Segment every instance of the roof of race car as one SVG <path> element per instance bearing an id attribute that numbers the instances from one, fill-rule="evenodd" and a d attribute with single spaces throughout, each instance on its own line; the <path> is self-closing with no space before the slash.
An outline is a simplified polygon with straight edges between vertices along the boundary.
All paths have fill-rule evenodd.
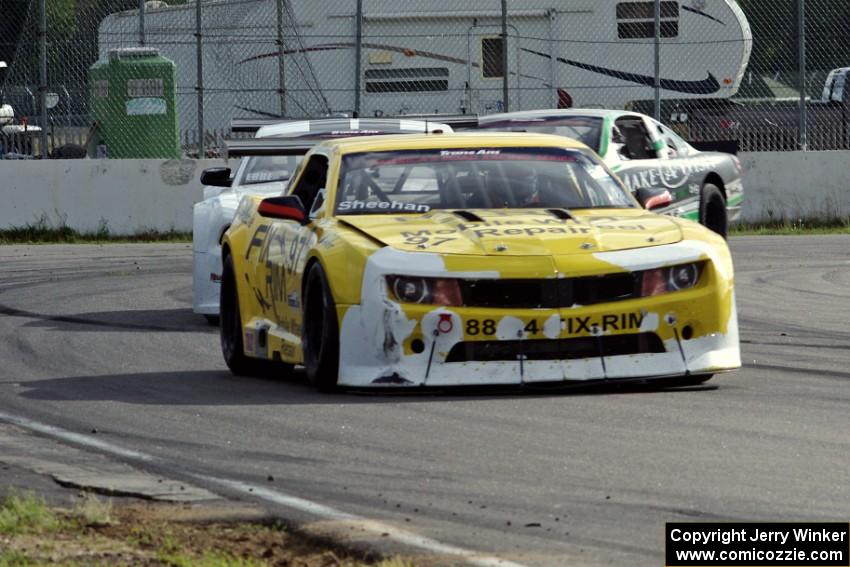
<path id="1" fill-rule="evenodd" d="M 343 153 L 355 153 L 377 151 L 454 148 L 509 147 L 554 147 L 572 149 L 588 149 L 584 144 L 561 136 L 535 133 L 489 132 L 465 132 L 449 134 L 418 134 L 375 136 L 342 138 L 324 141 L 315 147 Z"/>

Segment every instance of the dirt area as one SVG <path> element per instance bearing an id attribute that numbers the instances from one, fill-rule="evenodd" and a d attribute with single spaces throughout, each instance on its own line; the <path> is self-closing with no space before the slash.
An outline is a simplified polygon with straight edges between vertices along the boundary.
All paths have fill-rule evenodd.
<path id="1" fill-rule="evenodd" d="M 350 567 L 370 565 L 385 567 L 413 567 L 415 563 L 399 558 L 383 560 L 353 553 L 291 531 L 279 524 L 257 519 L 256 511 L 227 508 L 227 520 L 222 520 L 224 510 L 206 506 L 147 502 L 119 503 L 100 497 L 81 495 L 71 509 L 50 507 L 41 498 L 30 493 L 11 493 L 0 504 L 0 567 L 43 565 L 130 565 L 188 567 L 201 566 L 248 567 L 261 566 L 322 567 Z"/>

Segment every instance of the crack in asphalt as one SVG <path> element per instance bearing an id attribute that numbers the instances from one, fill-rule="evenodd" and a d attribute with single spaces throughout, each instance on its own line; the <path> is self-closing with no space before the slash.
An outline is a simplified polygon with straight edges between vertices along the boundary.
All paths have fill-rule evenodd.
<path id="1" fill-rule="evenodd" d="M 176 332 L 187 332 L 187 329 L 152 325 L 144 325 L 129 323 L 108 322 L 72 316 L 50 315 L 42 314 L 30 311 L 13 308 L 0 304 L 0 315 L 4 315 L 46 321 L 87 325 L 109 328 L 127 329 L 149 331 Z"/>

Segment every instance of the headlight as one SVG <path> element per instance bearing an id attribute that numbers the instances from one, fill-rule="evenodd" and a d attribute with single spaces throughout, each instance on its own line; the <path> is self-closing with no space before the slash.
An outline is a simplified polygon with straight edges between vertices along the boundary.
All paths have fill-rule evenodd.
<path id="1" fill-rule="evenodd" d="M 449 278 L 430 278 L 399 276 L 388 276 L 387 281 L 389 289 L 393 297 L 400 302 L 452 306 L 458 306 L 463 305 L 460 288 L 458 280 Z"/>
<path id="2" fill-rule="evenodd" d="M 695 264 L 684 264 L 686 265 L 675 266 L 669 269 L 669 274 L 667 280 L 668 290 L 672 291 L 691 288 L 696 284 L 699 276 L 699 267 Z"/>
<path id="3" fill-rule="evenodd" d="M 678 265 L 671 267 L 646 270 L 641 273 L 641 297 L 652 296 L 670 292 L 693 288 L 698 283 L 704 262 Z"/>

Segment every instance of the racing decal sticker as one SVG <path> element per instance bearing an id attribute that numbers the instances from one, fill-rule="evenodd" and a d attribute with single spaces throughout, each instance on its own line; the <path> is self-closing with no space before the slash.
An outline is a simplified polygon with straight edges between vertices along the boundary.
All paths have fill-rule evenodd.
<path id="1" fill-rule="evenodd" d="M 406 244 L 416 245 L 428 243 L 432 246 L 436 246 L 437 242 L 441 243 L 454 240 L 450 235 L 466 232 L 470 232 L 478 237 L 492 236 L 496 237 L 507 236 L 532 236 L 546 234 L 589 234 L 594 228 L 610 230 L 639 231 L 647 231 L 646 225 L 638 223 L 629 223 L 615 217 L 601 217 L 590 223 L 592 227 L 586 226 L 574 219 L 560 219 L 540 217 L 522 220 L 508 220 L 504 221 L 494 220 L 472 224 L 459 223 L 456 229 L 421 229 L 414 231 L 401 231 L 400 233 Z"/>
<path id="2" fill-rule="evenodd" d="M 644 167 L 638 164 L 624 164 L 623 168 L 618 171 L 618 175 L 628 190 L 632 192 L 645 187 L 664 187 L 670 189 L 678 189 L 690 181 L 694 175 L 711 171 L 713 165 L 711 161 L 706 159 L 688 159 L 674 165 L 668 165 Z"/>
<path id="3" fill-rule="evenodd" d="M 644 314 L 640 312 L 625 312 L 596 315 L 560 317 L 561 330 L 567 335 L 574 335 L 595 336 L 616 331 L 639 331 L 644 320 Z M 498 322 L 494 319 L 466 318 L 464 328 L 465 334 L 469 336 L 492 336 L 497 334 Z M 544 332 L 548 323 L 546 319 L 539 320 L 534 318 L 522 323 L 523 336 L 532 337 Z"/>
<path id="4" fill-rule="evenodd" d="M 337 208 L 337 213 L 343 213 L 347 211 L 379 210 L 406 211 L 422 213 L 431 211 L 431 206 L 425 204 L 409 203 L 398 201 L 371 201 L 353 200 L 351 201 L 344 201 L 340 202 Z"/>
<path id="5" fill-rule="evenodd" d="M 643 321 L 644 315 L 639 312 L 632 312 L 631 313 L 605 314 L 597 317 L 589 316 L 583 317 L 579 316 L 562 318 L 562 325 L 567 335 L 582 334 L 595 335 L 600 332 L 603 333 L 614 331 L 639 330 Z"/>
<path id="6" fill-rule="evenodd" d="M 254 231 L 246 252 L 246 259 L 249 259 L 253 251 L 257 253 L 256 263 L 266 266 L 265 276 L 258 281 L 252 283 L 246 273 L 246 279 L 251 286 L 258 304 L 264 314 L 270 310 L 279 321 L 285 308 L 297 308 L 301 305 L 297 290 L 288 290 L 288 282 L 298 266 L 303 260 L 304 256 L 315 243 L 317 237 L 313 231 L 307 231 L 301 234 L 287 234 L 285 227 L 276 225 L 260 225 Z"/>
<path id="7" fill-rule="evenodd" d="M 477 156 L 499 155 L 502 153 L 500 149 L 460 149 L 456 150 L 441 150 L 438 154 L 442 157 Z"/>
<path id="8" fill-rule="evenodd" d="M 245 259 L 249 259 L 252 249 L 263 247 L 266 240 L 266 237 L 270 229 L 270 225 L 267 224 L 261 225 L 256 228 L 246 251 Z"/>

